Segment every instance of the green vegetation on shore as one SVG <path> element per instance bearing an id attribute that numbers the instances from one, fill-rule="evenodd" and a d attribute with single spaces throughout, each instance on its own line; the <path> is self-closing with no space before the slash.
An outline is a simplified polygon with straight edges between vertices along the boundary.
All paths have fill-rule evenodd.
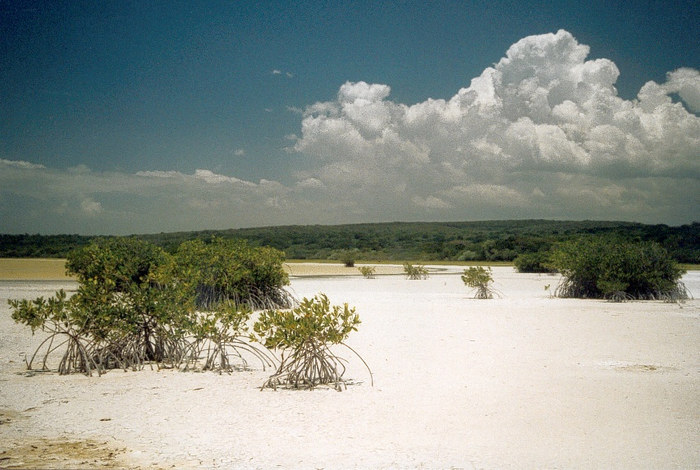
<path id="1" fill-rule="evenodd" d="M 680 301 L 688 298 L 689 294 L 685 286 L 680 280 L 685 271 L 671 258 L 665 249 L 655 242 L 632 242 L 609 236 L 585 237 L 560 244 L 552 252 L 549 258 L 549 264 L 564 276 L 554 295 L 561 297 L 590 298 L 605 298 L 613 301 L 659 299 L 670 301 Z"/>
<path id="2" fill-rule="evenodd" d="M 42 370 L 48 370 L 49 355 L 59 356 L 57 369 L 59 374 L 104 372 L 110 369 L 141 370 L 148 364 L 183 370 L 215 370 L 219 373 L 248 368 L 247 356 L 260 361 L 263 369 L 279 364 L 276 371 L 261 387 L 313 388 L 319 385 L 331 385 L 341 391 L 344 387 L 345 361 L 329 349 L 331 345 L 343 345 L 358 356 L 371 372 L 362 358 L 344 341 L 360 322 L 354 308 L 333 306 L 324 294 L 298 302 L 284 287 L 289 284 L 282 252 L 271 247 L 254 247 L 244 241 L 215 238 L 208 242 L 194 240 L 182 243 L 174 256 L 152 243 L 133 237 L 98 238 L 70 254 L 66 264 L 67 272 L 77 278 L 78 288 L 71 297 L 61 288 L 52 298 L 8 299 L 14 321 L 47 334 L 26 364 L 29 370 L 38 362 Z M 253 311 L 263 308 L 253 326 L 254 335 L 249 332 Z M 281 361 L 276 359 L 273 349 L 283 350 Z"/>
<path id="3" fill-rule="evenodd" d="M 372 261 L 490 261 L 512 261 L 521 254 L 534 254 L 550 250 L 555 244 L 588 235 L 614 234 L 621 239 L 632 241 L 652 241 L 661 245 L 679 263 L 700 264 L 700 222 L 676 227 L 625 222 L 597 221 L 507 220 L 502 221 L 407 223 L 402 222 L 324 226 L 318 225 L 270 227 L 138 235 L 141 239 L 151 242 L 174 254 L 183 241 L 218 237 L 226 239 L 246 239 L 254 246 L 269 246 L 285 252 L 286 259 L 313 260 L 340 260 L 350 252 L 355 260 Z M 0 235 L 0 257 L 66 257 L 71 250 L 87 244 L 95 237 L 75 235 L 26 235 Z"/>
<path id="4" fill-rule="evenodd" d="M 282 265 L 282 254 L 271 248 L 253 248 L 246 243 L 216 239 L 206 245 L 197 241 L 183 244 L 177 254 L 171 255 L 156 245 L 136 238 L 95 239 L 91 244 L 71 253 L 66 264 L 68 272 L 76 277 L 79 285 L 74 295 L 68 296 L 62 288 L 53 297 L 33 299 L 9 299 L 14 321 L 48 334 L 26 365 L 31 368 L 35 358 L 43 355 L 40 368 L 45 369 L 50 354 L 62 355 L 58 367 L 59 374 L 81 372 L 89 375 L 116 368 L 139 370 L 150 362 L 186 370 L 198 367 L 204 370 L 232 371 L 231 357 L 241 359 L 240 367 L 248 366 L 240 351 L 246 351 L 260 360 L 263 366 L 273 365 L 270 356 L 246 341 L 247 325 L 253 309 L 263 306 L 268 308 L 289 307 L 293 300 L 284 288 L 289 282 Z"/>

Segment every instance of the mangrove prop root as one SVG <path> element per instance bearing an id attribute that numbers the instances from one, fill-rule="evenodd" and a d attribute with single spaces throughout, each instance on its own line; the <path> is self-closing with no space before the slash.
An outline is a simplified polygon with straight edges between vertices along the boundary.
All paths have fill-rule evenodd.
<path id="1" fill-rule="evenodd" d="M 329 385 L 339 391 L 347 387 L 343 376 L 346 370 L 343 359 L 331 352 L 326 345 L 314 340 L 308 340 L 295 349 L 288 357 L 284 358 L 276 372 L 262 385 L 261 389 L 270 388 L 274 389 L 278 387 L 292 389 L 312 389 L 320 385 Z M 367 364 L 357 352 L 345 343 L 340 343 L 357 355 L 367 368 L 372 378 L 372 371 Z"/>

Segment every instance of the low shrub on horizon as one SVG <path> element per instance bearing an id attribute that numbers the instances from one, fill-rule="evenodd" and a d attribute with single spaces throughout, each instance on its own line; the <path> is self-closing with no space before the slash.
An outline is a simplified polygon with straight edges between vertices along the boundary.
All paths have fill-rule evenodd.
<path id="1" fill-rule="evenodd" d="M 342 250 L 336 255 L 340 261 L 344 264 L 345 267 L 354 267 L 356 259 L 359 254 L 359 250 L 356 249 L 352 250 Z"/>
<path id="2" fill-rule="evenodd" d="M 550 252 L 536 252 L 534 253 L 527 253 L 519 255 L 513 260 L 513 264 L 519 273 L 555 273 L 556 269 L 551 265 Z"/>
<path id="3" fill-rule="evenodd" d="M 614 236 L 585 237 L 560 244 L 552 253 L 551 263 L 564 277 L 555 292 L 556 296 L 563 297 L 590 298 L 606 298 L 612 300 L 644 299 L 682 300 L 688 297 L 688 292 L 680 280 L 684 272 L 659 244 L 652 242 L 630 242 Z"/>

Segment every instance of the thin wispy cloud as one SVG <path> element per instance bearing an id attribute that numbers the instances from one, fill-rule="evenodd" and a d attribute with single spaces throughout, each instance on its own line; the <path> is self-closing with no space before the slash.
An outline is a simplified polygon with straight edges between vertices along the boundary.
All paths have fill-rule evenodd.
<path id="1" fill-rule="evenodd" d="M 283 75 L 287 77 L 288 78 L 293 78 L 294 76 L 294 74 L 288 71 L 284 72 L 278 69 L 273 69 L 271 73 L 273 75 Z"/>
<path id="2" fill-rule="evenodd" d="M 102 211 L 102 204 L 89 198 L 82 201 L 80 205 L 82 211 L 86 214 L 90 216 L 98 214 Z"/>
<path id="3" fill-rule="evenodd" d="M 0 166 L 19 168 L 32 169 L 41 169 L 46 167 L 44 165 L 36 164 L 24 161 L 16 161 L 5 159 L 0 159 Z"/>

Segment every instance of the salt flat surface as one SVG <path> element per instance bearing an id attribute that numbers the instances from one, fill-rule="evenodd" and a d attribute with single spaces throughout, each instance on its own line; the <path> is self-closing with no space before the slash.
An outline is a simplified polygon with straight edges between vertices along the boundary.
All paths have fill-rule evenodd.
<path id="1" fill-rule="evenodd" d="M 700 305 L 698 299 L 679 304 L 656 302 L 611 303 L 598 300 L 552 299 L 544 286 L 556 287 L 557 276 L 515 273 L 512 267 L 494 267 L 495 287 L 502 296 L 491 300 L 474 300 L 459 278 L 460 268 L 439 267 L 442 271 L 426 280 L 410 281 L 401 276 L 383 276 L 369 280 L 358 276 L 293 278 L 290 288 L 298 298 L 324 292 L 334 304 L 348 303 L 356 308 L 363 322 L 347 342 L 363 356 L 373 371 L 374 387 L 363 364 L 342 348 L 336 352 L 350 360 L 346 376 L 356 382 L 341 393 L 326 388 L 313 391 L 258 390 L 270 371 L 256 370 L 226 374 L 147 370 L 136 372 L 111 371 L 101 377 L 26 374 L 23 359 L 43 338 L 12 322 L 6 298 L 50 296 L 57 287 L 74 288 L 75 283 L 0 281 L 0 466 L 96 467 L 100 464 L 149 468 L 565 468 L 699 468 L 700 462 Z M 96 442 L 95 453 L 114 452 L 114 458 L 94 455 L 81 460 L 48 449 L 37 460 L 28 460 L 27 442 Z M 700 273 L 692 272 L 683 279 L 695 297 L 700 297 Z"/>

